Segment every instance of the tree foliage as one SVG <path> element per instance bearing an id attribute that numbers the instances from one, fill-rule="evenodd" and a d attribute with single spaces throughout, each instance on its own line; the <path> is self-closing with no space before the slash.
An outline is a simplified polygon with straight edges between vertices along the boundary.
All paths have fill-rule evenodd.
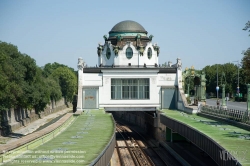
<path id="1" fill-rule="evenodd" d="M 57 68 L 61 67 L 65 67 L 69 69 L 73 72 L 74 72 L 74 69 L 62 64 L 60 64 L 56 62 L 52 63 L 53 64 L 50 63 L 46 64 L 43 68 L 43 74 L 45 77 L 49 77 Z"/>
<path id="2" fill-rule="evenodd" d="M 34 59 L 27 55 L 19 52 L 17 47 L 11 44 L 4 42 L 0 42 L 0 111 L 12 108 L 21 107 L 23 108 L 34 109 L 38 112 L 43 111 L 47 104 L 52 100 L 58 100 L 62 98 L 62 95 L 66 97 L 70 101 L 72 101 L 73 94 L 76 92 L 76 76 L 73 69 L 61 64 L 56 63 L 50 64 L 46 64 L 44 68 L 38 67 Z"/>
<path id="3" fill-rule="evenodd" d="M 243 57 L 241 62 L 243 71 L 244 71 L 243 73 L 245 80 L 246 83 L 250 83 L 250 47 L 245 51 L 243 51 Z M 244 30 L 250 32 L 250 21 L 248 21 L 243 29 Z M 250 34 L 249 35 L 250 37 Z"/>
<path id="4" fill-rule="evenodd" d="M 77 89 L 77 78 L 74 72 L 72 72 L 72 70 L 67 67 L 60 67 L 55 70 L 54 71 L 51 75 L 53 78 L 57 78 L 59 81 L 59 82 L 61 89 L 62 94 L 66 99 L 67 101 L 71 101 L 73 100 L 73 96 L 75 93 Z"/>
<path id="5" fill-rule="evenodd" d="M 242 78 L 242 74 L 240 74 L 244 71 L 236 64 L 231 63 L 228 63 L 224 64 L 216 64 L 211 66 L 207 66 L 202 69 L 205 71 L 206 75 L 207 82 L 206 83 L 206 92 L 208 93 L 213 92 L 211 93 L 216 93 L 217 79 L 217 66 L 218 68 L 218 85 L 220 88 L 219 93 L 221 93 L 221 85 L 224 84 L 226 85 L 225 88 L 226 93 L 236 93 L 236 89 L 238 85 L 238 68 L 239 70 L 239 83 L 240 89 L 244 89 L 244 81 Z M 225 78 L 222 77 L 222 73 L 226 74 L 225 75 Z"/>
<path id="6" fill-rule="evenodd" d="M 65 65 L 54 62 L 54 63 L 51 64 L 51 63 L 46 64 L 43 69 L 43 75 L 49 79 L 49 81 L 47 81 L 51 84 L 54 84 L 52 89 L 51 90 L 51 98 L 57 99 L 58 97 L 58 96 L 62 95 L 68 101 L 72 101 L 73 99 L 73 95 L 74 95 L 76 91 L 77 81 L 76 73 L 73 68 L 70 68 Z M 58 84 L 58 86 L 54 86 L 57 84 Z M 60 93 L 59 95 L 59 91 L 60 89 Z"/>
<path id="7" fill-rule="evenodd" d="M 249 33 L 250 31 L 250 21 L 249 21 L 244 25 L 246 26 L 242 29 L 246 31 L 248 30 Z M 250 37 L 250 34 L 249 35 Z"/>

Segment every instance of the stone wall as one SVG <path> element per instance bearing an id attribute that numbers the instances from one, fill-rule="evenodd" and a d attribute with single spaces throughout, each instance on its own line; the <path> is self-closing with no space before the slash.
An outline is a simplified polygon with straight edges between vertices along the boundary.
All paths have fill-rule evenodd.
<path id="1" fill-rule="evenodd" d="M 3 122 L 2 126 L 6 126 L 1 130 L 7 130 L 7 134 L 8 132 L 12 132 L 20 128 L 21 127 L 25 126 L 34 121 L 38 119 L 48 115 L 64 109 L 72 105 L 69 103 L 66 104 L 64 98 L 60 100 L 55 102 L 56 101 L 51 101 L 51 103 L 47 105 L 46 109 L 38 114 L 36 113 L 34 109 L 30 110 L 18 107 L 19 108 L 12 108 L 7 111 L 2 111 L 2 116 Z"/>
<path id="2" fill-rule="evenodd" d="M 112 112 L 114 115 L 130 123 L 134 124 L 138 126 L 149 135 L 153 138 L 159 141 L 163 141 L 166 140 L 166 129 L 165 131 L 166 126 L 160 123 L 160 118 L 159 120 L 160 114 L 159 110 L 158 112 L 157 110 L 157 114 L 153 114 L 153 112 L 149 113 L 140 111 L 115 111 L 117 112 Z"/>

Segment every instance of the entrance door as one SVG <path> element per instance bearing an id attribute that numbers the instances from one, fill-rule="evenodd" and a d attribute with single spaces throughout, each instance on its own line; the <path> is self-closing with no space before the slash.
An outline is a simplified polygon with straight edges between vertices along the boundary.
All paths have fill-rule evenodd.
<path id="1" fill-rule="evenodd" d="M 173 109 L 177 108 L 174 106 L 176 105 L 175 102 L 176 102 L 175 97 L 175 88 L 162 88 L 162 109 Z"/>
<path id="2" fill-rule="evenodd" d="M 93 109 L 98 108 L 98 88 L 84 88 L 83 91 L 83 108 L 86 109 Z"/>

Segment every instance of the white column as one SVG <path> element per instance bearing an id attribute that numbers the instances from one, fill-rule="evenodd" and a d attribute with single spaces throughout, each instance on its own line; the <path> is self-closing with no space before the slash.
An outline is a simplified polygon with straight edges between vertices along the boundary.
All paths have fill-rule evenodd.
<path id="1" fill-rule="evenodd" d="M 77 64 L 78 68 L 78 91 L 77 106 L 77 110 L 83 111 L 81 110 L 83 110 L 82 105 L 82 95 L 83 79 L 83 73 L 84 63 L 82 58 L 78 58 L 78 66 Z"/>
<path id="2" fill-rule="evenodd" d="M 177 75 L 178 87 L 181 88 L 182 88 L 182 66 L 181 59 L 177 58 L 177 64 L 176 62 L 177 71 Z"/>

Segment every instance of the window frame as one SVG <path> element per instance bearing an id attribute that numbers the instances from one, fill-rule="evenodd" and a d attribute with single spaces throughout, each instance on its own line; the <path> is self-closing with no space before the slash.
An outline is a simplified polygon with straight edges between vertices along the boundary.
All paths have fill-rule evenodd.
<path id="1" fill-rule="evenodd" d="M 132 59 L 133 55 L 133 49 L 131 47 L 127 47 L 126 50 L 126 55 L 127 59 Z M 130 51 L 131 52 L 128 51 L 129 49 Z M 130 56 L 131 56 L 131 57 L 130 58 Z"/>
<path id="2" fill-rule="evenodd" d="M 111 78 L 111 100 L 149 100 L 150 98 L 150 79 L 148 78 L 137 78 L 125 79 L 115 78 Z"/>
<path id="3" fill-rule="evenodd" d="M 109 60 L 111 56 L 111 50 L 108 46 L 106 52 L 106 58 Z M 108 55 L 108 53 L 109 53 L 109 54 Z"/>
<path id="4" fill-rule="evenodd" d="M 152 57 L 152 50 L 149 46 L 147 53 L 148 59 L 151 59 Z"/>

